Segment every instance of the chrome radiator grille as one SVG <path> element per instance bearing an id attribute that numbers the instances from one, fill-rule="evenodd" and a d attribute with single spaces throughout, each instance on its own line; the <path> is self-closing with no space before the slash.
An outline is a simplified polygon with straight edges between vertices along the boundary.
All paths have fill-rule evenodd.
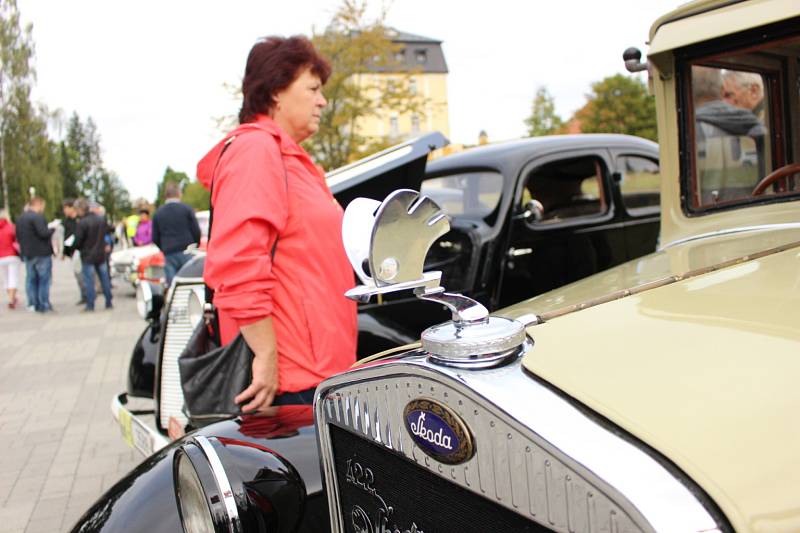
<path id="1" fill-rule="evenodd" d="M 168 428 L 169 418 L 173 417 L 184 426 L 187 420 L 182 411 L 184 402 L 178 366 L 178 358 L 184 349 L 191 335 L 193 329 L 189 321 L 188 310 L 189 295 L 196 289 L 203 287 L 202 283 L 189 283 L 185 284 L 176 284 L 170 300 L 161 356 L 160 383 L 159 421 L 162 428 Z"/>
<path id="2" fill-rule="evenodd" d="M 533 437 L 510 422 L 506 416 L 447 383 L 426 377 L 406 375 L 377 378 L 359 382 L 351 382 L 322 391 L 318 399 L 317 414 L 324 450 L 323 455 L 328 483 L 337 476 L 332 471 L 332 455 L 329 425 L 334 425 L 399 454 L 419 467 L 483 497 L 553 531 L 566 532 L 642 532 L 630 514 L 636 510 L 624 509 L 608 496 L 607 489 L 602 489 L 572 467 L 545 441 Z M 403 421 L 404 406 L 417 398 L 428 398 L 448 406 L 458 414 L 472 431 L 476 445 L 476 454 L 465 463 L 457 465 L 443 464 L 425 454 L 410 437 Z M 334 509 L 339 499 L 334 496 L 331 506 L 332 515 L 339 520 L 340 531 L 349 531 L 347 510 Z M 416 522 L 417 526 L 425 531 L 424 523 Z"/>

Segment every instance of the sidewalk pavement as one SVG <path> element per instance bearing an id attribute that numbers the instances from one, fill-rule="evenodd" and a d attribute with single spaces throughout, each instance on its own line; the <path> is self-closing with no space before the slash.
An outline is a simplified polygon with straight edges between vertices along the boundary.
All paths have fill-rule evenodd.
<path id="1" fill-rule="evenodd" d="M 110 414 L 111 397 L 125 388 L 128 362 L 134 343 L 146 324 L 137 314 L 132 289 L 117 280 L 114 292 L 114 310 L 104 311 L 102 294 L 96 303 L 99 311 L 82 315 L 77 305 L 78 292 L 69 261 L 54 260 L 51 302 L 57 312 L 43 315 L 27 311 L 23 304 L 13 311 L 7 308 L 5 290 L 0 295 L 0 438 L 3 449 L 0 453 L 0 533 L 31 533 L 68 531 L 95 500 L 141 460 L 139 454 L 128 447 Z M 23 279 L 19 299 L 25 300 Z"/>

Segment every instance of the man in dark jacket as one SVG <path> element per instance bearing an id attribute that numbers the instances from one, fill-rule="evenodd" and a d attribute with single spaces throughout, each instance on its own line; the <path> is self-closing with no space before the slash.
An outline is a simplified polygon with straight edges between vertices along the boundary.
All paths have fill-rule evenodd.
<path id="1" fill-rule="evenodd" d="M 52 250 L 51 237 L 54 232 L 54 228 L 49 228 L 44 216 L 45 202 L 42 197 L 33 197 L 29 204 L 30 208 L 19 217 L 16 227 L 16 236 L 20 247 L 20 251 L 26 266 L 26 292 L 28 303 L 28 308 L 41 313 L 45 313 L 53 310 L 49 299 L 49 292 L 52 279 Z"/>
<path id="2" fill-rule="evenodd" d="M 108 224 L 104 218 L 90 211 L 88 202 L 82 198 L 74 203 L 80 219 L 76 230 L 75 249 L 80 252 L 86 297 L 86 306 L 83 311 L 89 312 L 94 311 L 95 297 L 95 281 L 94 277 L 95 271 L 99 277 L 105 299 L 105 309 L 113 309 L 110 278 L 106 258 L 106 242 L 105 238 L 108 231 Z"/>
<path id="3" fill-rule="evenodd" d="M 165 255 L 165 272 L 166 282 L 169 287 L 177 271 L 192 257 L 183 252 L 189 245 L 199 243 L 201 235 L 199 226 L 193 210 L 190 206 L 180 202 L 181 194 L 180 188 L 176 183 L 168 182 L 165 187 L 165 204 L 158 209 L 152 219 L 152 240 Z"/>
<path id="4" fill-rule="evenodd" d="M 74 243 L 78 220 L 77 212 L 74 206 L 75 199 L 64 199 L 62 203 L 62 209 L 64 216 L 63 223 L 64 231 L 64 247 L 63 252 L 64 256 L 70 258 L 72 262 L 74 276 L 79 289 L 80 296 L 79 305 L 85 304 L 86 298 L 80 259 L 80 252 L 75 249 Z"/>

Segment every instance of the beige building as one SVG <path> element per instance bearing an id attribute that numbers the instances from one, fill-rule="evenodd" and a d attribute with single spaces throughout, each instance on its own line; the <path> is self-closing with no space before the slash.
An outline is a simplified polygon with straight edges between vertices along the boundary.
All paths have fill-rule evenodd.
<path id="1" fill-rule="evenodd" d="M 377 116 L 363 118 L 358 124 L 359 133 L 367 137 L 392 141 L 414 137 L 422 133 L 438 131 L 449 137 L 449 126 L 447 92 L 447 67 L 440 41 L 389 29 L 389 35 L 393 42 L 401 46 L 396 53 L 396 64 L 392 69 L 374 68 L 372 72 L 360 75 L 362 84 L 372 87 L 380 87 L 390 80 L 400 83 L 408 83 L 411 91 L 417 93 L 425 103 L 421 112 L 398 113 L 392 110 L 381 110 Z"/>

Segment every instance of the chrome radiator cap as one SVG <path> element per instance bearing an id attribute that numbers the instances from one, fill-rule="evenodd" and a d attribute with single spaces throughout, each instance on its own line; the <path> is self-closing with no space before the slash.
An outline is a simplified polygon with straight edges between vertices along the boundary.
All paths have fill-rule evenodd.
<path id="1" fill-rule="evenodd" d="M 423 332 L 421 338 L 423 350 L 429 353 L 432 361 L 459 366 L 481 366 L 494 363 L 512 356 L 525 341 L 526 337 L 523 324 L 515 320 L 501 317 L 489 317 L 485 322 L 460 325 L 454 321 L 430 327 Z"/>

